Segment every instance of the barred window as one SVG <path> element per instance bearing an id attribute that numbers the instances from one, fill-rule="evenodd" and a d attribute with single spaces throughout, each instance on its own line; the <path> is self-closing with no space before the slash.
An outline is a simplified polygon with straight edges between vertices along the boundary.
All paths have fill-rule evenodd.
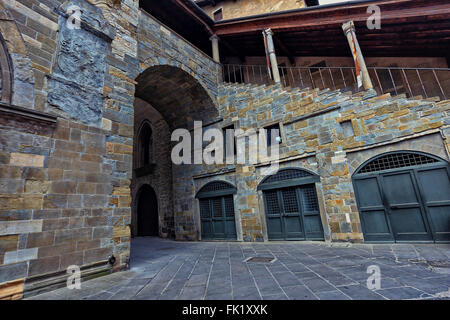
<path id="1" fill-rule="evenodd" d="M 391 153 L 377 158 L 367 164 L 361 169 L 360 168 L 359 173 L 367 173 L 380 171 L 392 169 L 408 167 L 441 162 L 436 159 L 422 154 L 416 153 Z"/>

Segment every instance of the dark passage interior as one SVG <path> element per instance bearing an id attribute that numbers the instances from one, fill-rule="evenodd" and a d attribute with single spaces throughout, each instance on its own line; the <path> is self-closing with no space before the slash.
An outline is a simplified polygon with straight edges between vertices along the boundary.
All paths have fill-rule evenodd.
<path id="1" fill-rule="evenodd" d="M 138 197 L 138 236 L 159 236 L 158 208 L 156 195 L 152 187 L 148 185 L 144 185 L 140 189 Z"/>

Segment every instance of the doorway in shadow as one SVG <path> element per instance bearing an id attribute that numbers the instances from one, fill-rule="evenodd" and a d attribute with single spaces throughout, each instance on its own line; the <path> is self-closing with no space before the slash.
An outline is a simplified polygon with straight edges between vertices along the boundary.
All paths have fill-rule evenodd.
<path id="1" fill-rule="evenodd" d="M 138 193 L 138 203 L 137 207 L 138 223 L 138 236 L 159 236 L 159 230 L 158 207 L 156 194 L 154 190 L 151 186 L 146 184 L 141 187 Z"/>

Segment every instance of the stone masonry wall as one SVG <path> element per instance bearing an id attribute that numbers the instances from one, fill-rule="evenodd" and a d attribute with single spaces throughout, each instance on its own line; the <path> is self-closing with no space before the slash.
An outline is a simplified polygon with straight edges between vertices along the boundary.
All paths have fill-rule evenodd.
<path id="1" fill-rule="evenodd" d="M 139 74 L 152 66 L 169 65 L 183 70 L 203 87 L 209 100 L 215 101 L 219 66 L 183 39 L 140 10 L 138 0 L 107 1 L 3 0 L 0 4 L 0 31 L 5 39 L 14 69 L 14 89 L 12 105 L 53 115 L 58 118 L 55 125 L 37 120 L 38 116 L 15 116 L 2 114 L 0 118 L 0 298 L 20 298 L 46 289 L 42 281 L 54 287 L 65 285 L 65 279 L 61 280 L 68 265 L 75 264 L 87 268 L 83 271 L 98 268 L 97 261 L 106 267 L 96 273 L 127 268 L 129 260 L 132 209 L 130 189 L 133 165 L 134 107 L 136 80 Z M 66 9 L 71 5 L 76 5 L 83 9 L 80 29 L 68 29 Z M 173 232 L 170 193 L 166 198 L 167 234 Z M 143 25 L 141 34 L 148 32 L 148 37 L 138 39 L 138 23 Z M 106 269 L 108 258 L 113 255 L 116 259 L 114 265 Z"/>
<path id="2" fill-rule="evenodd" d="M 221 87 L 218 100 L 220 112 L 224 119 L 224 123 L 233 119 L 237 127 L 245 129 L 254 128 L 261 128 L 274 123 L 280 123 L 283 142 L 280 146 L 280 166 L 297 167 L 309 169 L 320 175 L 321 181 L 317 186 L 319 199 L 326 238 L 335 241 L 364 241 L 352 182 L 351 175 L 362 162 L 361 158 L 364 150 L 372 150 L 370 156 L 393 150 L 414 150 L 430 153 L 448 160 L 448 137 L 450 101 L 409 100 L 402 96 L 393 97 L 389 95 L 377 96 L 369 92 L 354 94 L 328 90 L 307 90 L 293 89 L 288 91 L 278 86 L 265 86 L 226 84 Z M 262 179 L 257 172 L 265 164 L 258 164 L 254 166 L 236 166 L 236 181 L 239 190 L 235 202 L 237 220 L 242 220 L 242 231 L 244 240 L 252 241 L 266 239 L 265 221 L 263 198 L 255 190 Z M 345 135 L 342 123 L 349 122 L 352 132 Z M 422 140 L 431 135 L 435 137 L 432 144 L 429 140 Z M 299 166 L 297 159 L 305 159 Z"/>

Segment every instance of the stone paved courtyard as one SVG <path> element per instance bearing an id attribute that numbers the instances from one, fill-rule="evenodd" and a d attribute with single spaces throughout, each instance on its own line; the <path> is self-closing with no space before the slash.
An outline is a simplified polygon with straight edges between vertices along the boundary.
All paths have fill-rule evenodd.
<path id="1" fill-rule="evenodd" d="M 446 244 L 437 245 L 385 244 L 376 245 L 362 244 L 355 245 L 300 242 L 240 243 L 234 242 L 178 242 L 156 238 L 137 238 L 132 241 L 131 270 L 84 282 L 80 290 L 69 290 L 65 288 L 37 296 L 31 299 L 87 299 L 91 300 L 162 299 L 210 300 L 309 299 L 342 300 L 355 299 L 373 300 L 394 299 L 450 299 L 450 245 Z M 367 266 L 378 265 L 381 271 L 381 289 L 372 291 L 367 288 Z M 252 257 L 275 257 L 275 261 L 271 263 L 245 261 Z"/>

